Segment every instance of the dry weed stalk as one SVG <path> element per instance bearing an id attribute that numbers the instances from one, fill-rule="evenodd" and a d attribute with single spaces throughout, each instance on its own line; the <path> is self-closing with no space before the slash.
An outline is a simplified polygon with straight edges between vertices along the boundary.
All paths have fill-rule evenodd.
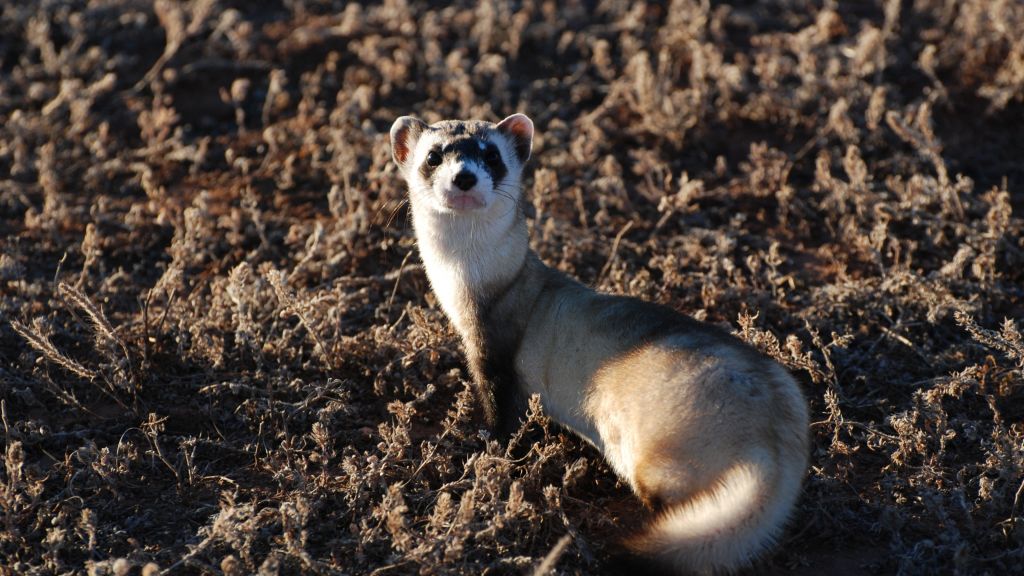
<path id="1" fill-rule="evenodd" d="M 278 270 L 270 270 L 264 274 L 264 278 L 271 284 L 279 301 L 282 316 L 293 315 L 298 318 L 314 342 L 324 366 L 329 369 L 334 369 L 332 354 L 322 339 L 316 326 L 311 320 L 314 316 L 314 307 L 310 301 L 297 299 L 287 285 L 286 276 Z"/>
<path id="2" fill-rule="evenodd" d="M 116 346 L 122 349 L 125 361 L 129 361 L 129 355 L 126 344 L 118 335 L 104 313 L 78 288 L 61 281 L 58 285 L 58 294 L 67 299 L 76 307 L 85 313 L 89 319 L 94 331 L 97 349 L 102 350 Z"/>
<path id="3" fill-rule="evenodd" d="M 91 380 L 96 379 L 96 373 L 60 352 L 45 335 L 44 324 L 42 318 L 35 318 L 31 327 L 16 320 L 10 320 L 12 328 L 23 338 L 27 341 L 30 346 L 43 355 L 47 360 L 84 379 Z"/>
<path id="4" fill-rule="evenodd" d="M 253 317 L 255 305 L 254 299 L 255 281 L 252 270 L 248 263 L 243 262 L 232 269 L 229 275 L 226 292 L 234 305 L 233 319 L 235 326 L 235 338 L 246 349 L 261 363 L 263 362 L 263 353 L 261 339 L 262 329 Z"/>
<path id="5" fill-rule="evenodd" d="M 982 344 L 1005 355 L 1016 363 L 1018 369 L 1024 370 L 1024 340 L 1013 319 L 1005 318 L 999 332 L 980 327 L 971 315 L 961 310 L 957 310 L 954 314 L 957 324 L 969 332 L 972 338 Z"/>
<path id="6" fill-rule="evenodd" d="M 163 53 L 150 69 L 135 86 L 135 90 L 140 90 L 158 78 L 169 61 L 173 58 L 188 39 L 200 31 L 205 21 L 216 6 L 217 0 L 193 0 L 187 7 L 188 14 L 178 3 L 168 0 L 156 0 L 153 6 L 155 12 L 164 30 L 166 38 Z"/>

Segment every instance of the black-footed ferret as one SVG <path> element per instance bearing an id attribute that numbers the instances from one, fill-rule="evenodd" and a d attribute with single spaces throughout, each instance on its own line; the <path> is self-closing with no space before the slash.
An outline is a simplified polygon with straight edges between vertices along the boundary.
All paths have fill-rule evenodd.
<path id="1" fill-rule="evenodd" d="M 517 427 L 525 397 L 537 393 L 548 415 L 592 443 L 642 500 L 661 511 L 646 532 L 626 542 L 632 552 L 670 570 L 701 573 L 728 572 L 746 566 L 775 542 L 798 498 L 808 461 L 808 408 L 798 386 L 784 368 L 727 333 L 662 306 L 626 297 L 600 294 L 542 263 L 530 248 L 521 202 L 521 173 L 531 153 L 534 128 L 529 117 L 517 113 L 496 124 L 479 121 L 444 121 L 430 125 L 407 115 L 396 120 L 390 131 L 393 156 L 408 184 L 414 228 L 429 281 L 443 309 L 460 333 L 488 423 L 506 435 Z"/>

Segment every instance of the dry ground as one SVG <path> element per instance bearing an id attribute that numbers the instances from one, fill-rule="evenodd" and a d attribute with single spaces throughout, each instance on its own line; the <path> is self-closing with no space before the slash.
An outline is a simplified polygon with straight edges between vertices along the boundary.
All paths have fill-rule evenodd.
<path id="1" fill-rule="evenodd" d="M 427 290 L 386 139 L 396 116 L 499 118 L 518 109 L 534 117 L 540 134 L 526 183 L 534 245 L 545 261 L 601 289 L 655 300 L 731 328 L 793 369 L 812 405 L 814 448 L 805 494 L 780 551 L 753 572 L 782 574 L 1011 574 L 1024 563 L 1024 172 L 1024 5 L 1014 0 L 655 2 L 426 2 L 46 0 L 0 4 L 0 400 L 5 463 L 0 471 L 0 574 L 151 573 L 498 574 L 532 572 L 549 552 L 558 574 L 593 574 L 615 540 L 640 525 L 644 512 L 594 453 L 535 414 L 509 447 L 479 430 L 456 340 Z"/>

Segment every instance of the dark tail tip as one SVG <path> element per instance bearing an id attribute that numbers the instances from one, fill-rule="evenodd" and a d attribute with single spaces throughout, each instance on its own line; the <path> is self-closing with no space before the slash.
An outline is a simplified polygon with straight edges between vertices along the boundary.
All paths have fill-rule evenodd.
<path id="1" fill-rule="evenodd" d="M 601 576 L 676 576 L 676 573 L 663 564 L 648 556 L 624 548 L 614 552 L 608 560 L 603 564 L 600 572 Z"/>

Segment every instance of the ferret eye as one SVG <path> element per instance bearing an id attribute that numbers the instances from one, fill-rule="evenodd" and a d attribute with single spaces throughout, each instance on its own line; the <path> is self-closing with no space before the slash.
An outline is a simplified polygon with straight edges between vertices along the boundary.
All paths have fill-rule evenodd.
<path id="1" fill-rule="evenodd" d="M 501 160 L 501 156 L 496 148 L 489 148 L 485 153 L 484 157 L 485 161 L 489 163 L 493 163 L 497 162 Z"/>
<path id="2" fill-rule="evenodd" d="M 426 158 L 426 164 L 432 167 L 436 167 L 440 165 L 442 161 L 442 157 L 438 152 L 434 151 L 430 151 Z"/>

